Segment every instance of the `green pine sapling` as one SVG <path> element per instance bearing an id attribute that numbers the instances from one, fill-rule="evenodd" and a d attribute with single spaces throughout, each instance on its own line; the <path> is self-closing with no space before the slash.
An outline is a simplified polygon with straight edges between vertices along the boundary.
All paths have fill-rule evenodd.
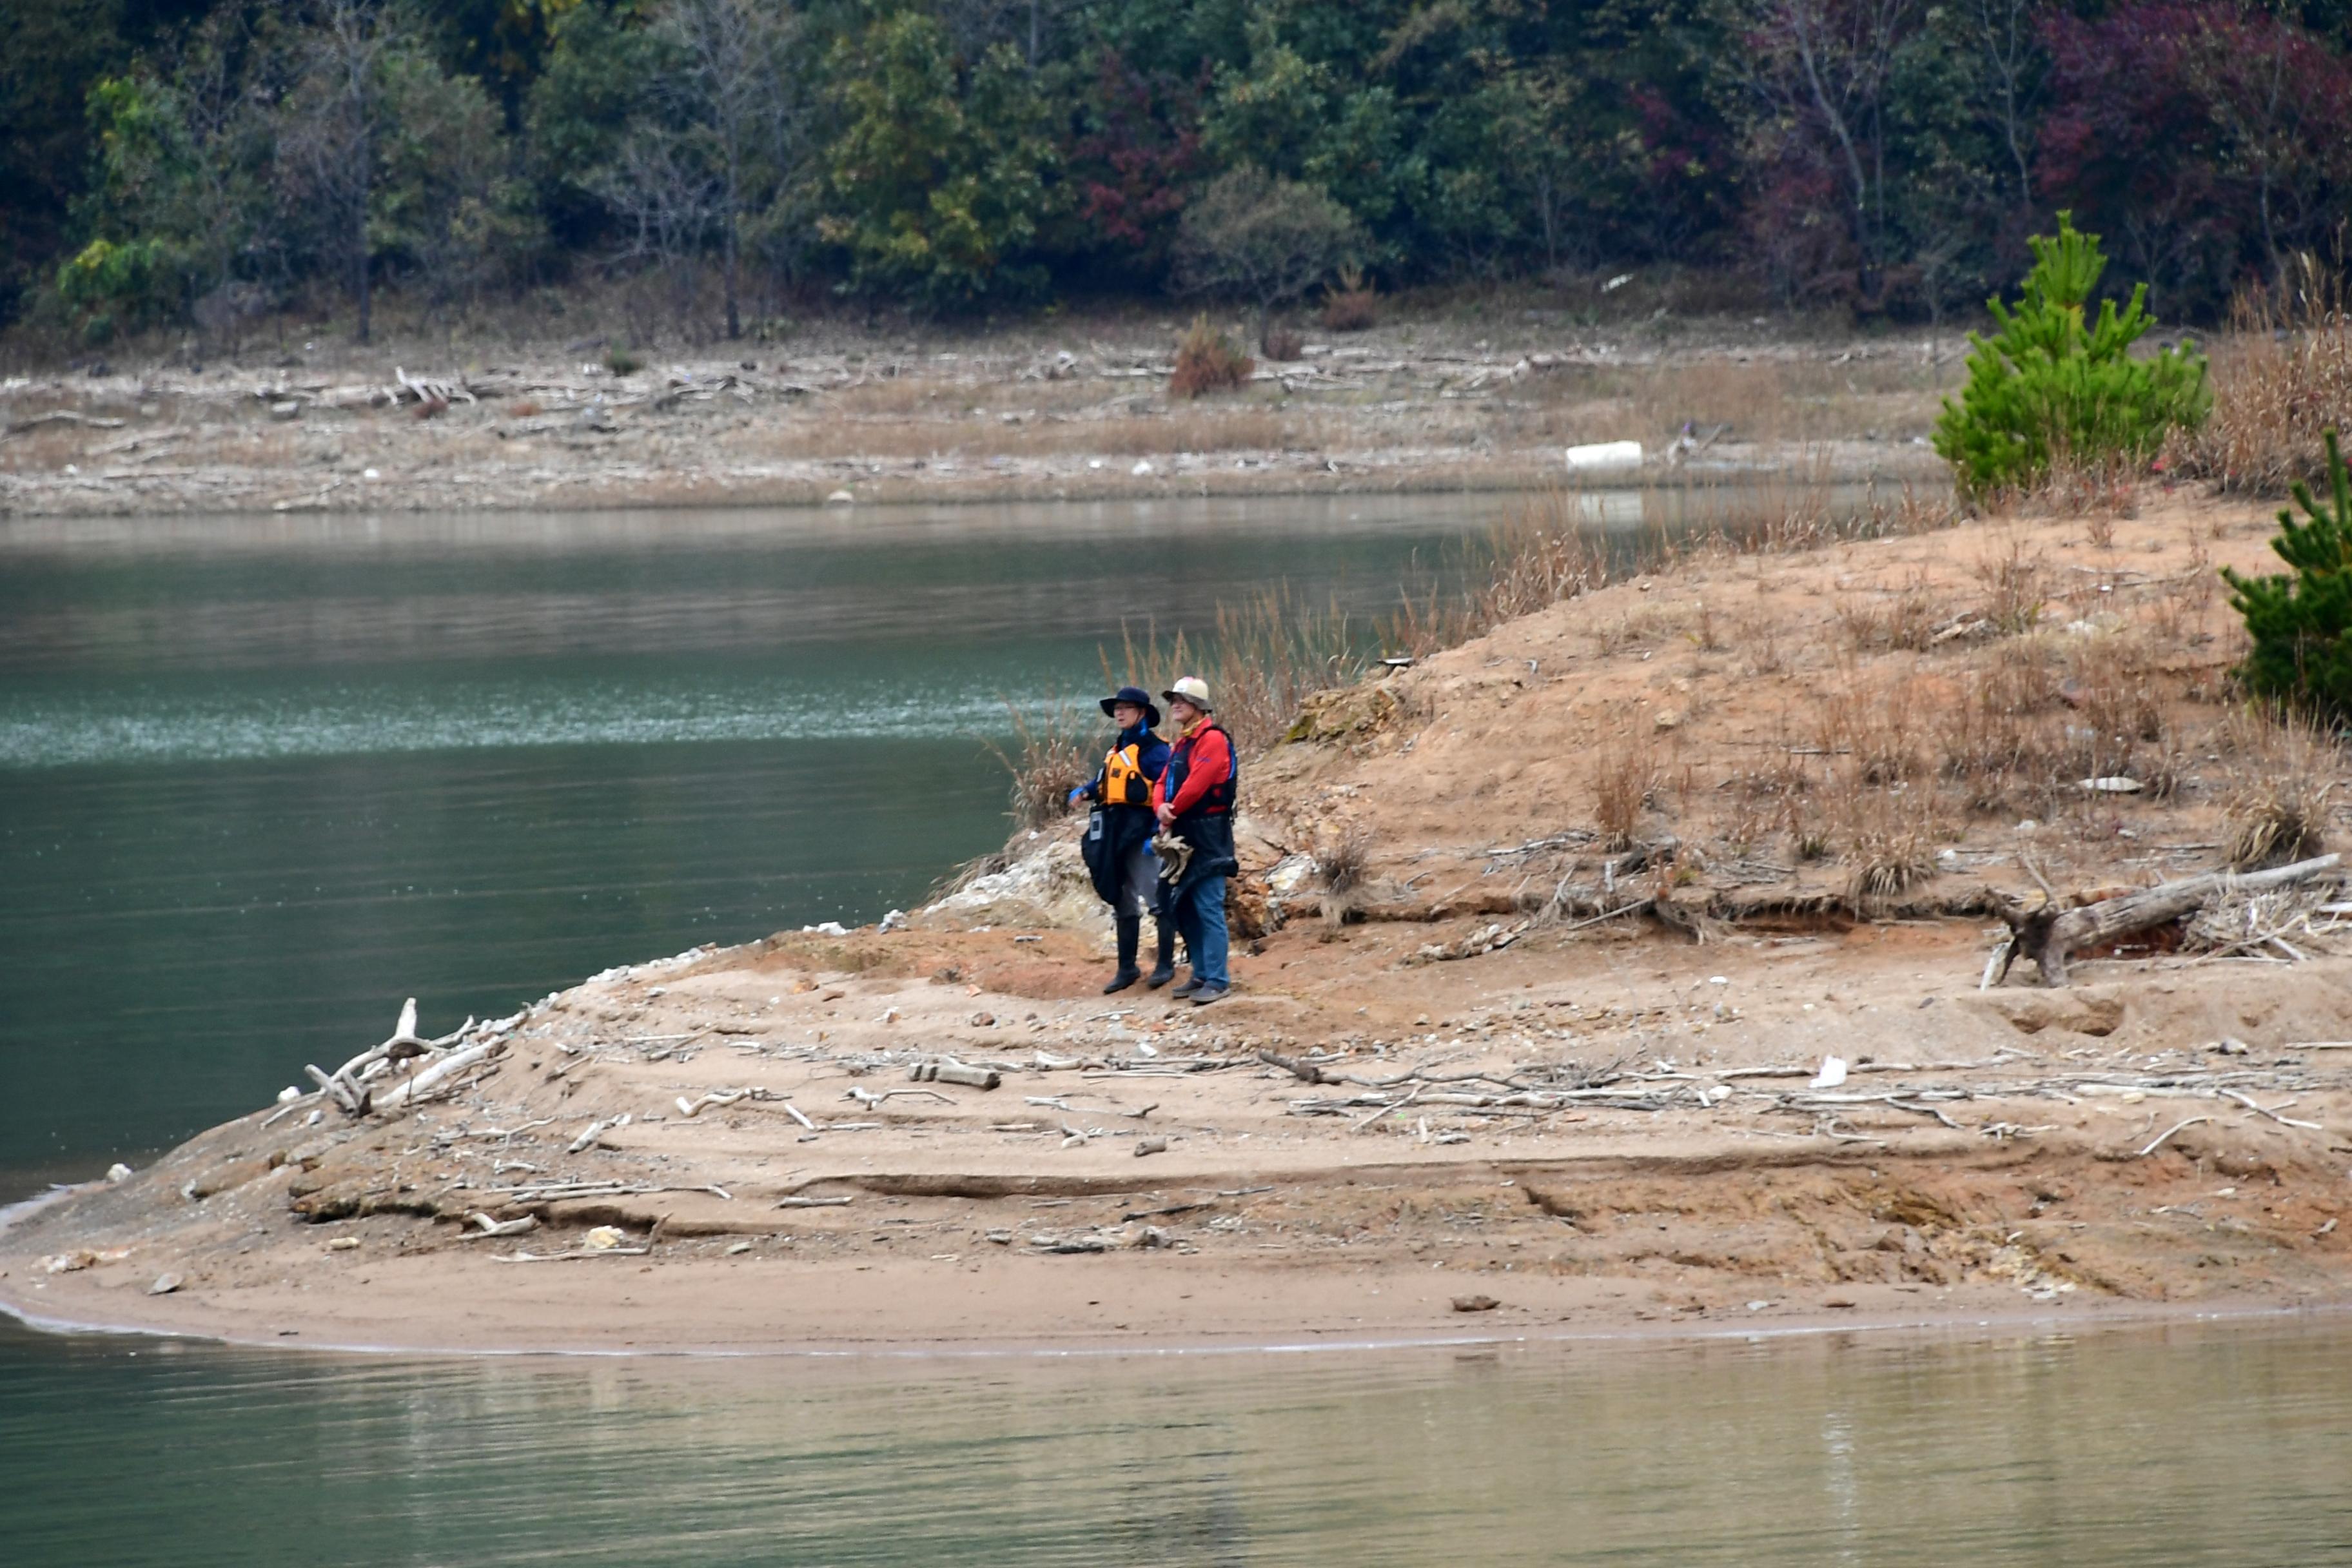
<path id="1" fill-rule="evenodd" d="M 1990 339 L 1971 332 L 1969 379 L 1957 405 L 1947 398 L 1933 437 L 1934 448 L 1953 466 L 1962 497 L 1975 501 L 2036 488 L 2060 461 L 2147 460 L 2172 427 L 2200 426 L 2211 406 L 2204 359 L 2191 349 L 2166 349 L 2148 359 L 2134 359 L 2128 350 L 2155 322 L 2144 309 L 2146 285 L 2137 286 L 2121 311 L 2112 299 L 2101 302 L 2095 322 L 2085 322 L 2086 302 L 2106 266 L 2096 237 L 2074 230 L 2068 212 L 2059 213 L 2059 234 L 2030 239 L 2037 259 L 2013 310 L 1996 298 L 1987 302 L 2001 330 Z"/>
<path id="2" fill-rule="evenodd" d="M 2324 436 L 2330 494 L 2326 506 L 2319 504 L 2307 483 L 2296 480 L 2292 494 L 2308 519 L 2298 522 L 2291 507 L 2278 512 L 2280 530 L 2271 547 L 2293 570 L 2293 575 L 2244 576 L 2226 567 L 2221 569 L 2251 639 L 2251 649 L 2237 671 L 2241 683 L 2252 696 L 2284 702 L 2337 724 L 2352 717 L 2352 480 L 2339 449 L 2337 431 L 2331 426 Z"/>

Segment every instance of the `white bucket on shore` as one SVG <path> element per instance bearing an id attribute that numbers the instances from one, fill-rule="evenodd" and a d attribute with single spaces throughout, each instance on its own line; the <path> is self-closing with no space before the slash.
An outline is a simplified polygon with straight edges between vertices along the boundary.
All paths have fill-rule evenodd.
<path id="1" fill-rule="evenodd" d="M 1640 468 L 1643 455 L 1642 444 L 1635 439 L 1569 447 L 1565 452 L 1566 465 L 1572 471 L 1583 471 Z"/>

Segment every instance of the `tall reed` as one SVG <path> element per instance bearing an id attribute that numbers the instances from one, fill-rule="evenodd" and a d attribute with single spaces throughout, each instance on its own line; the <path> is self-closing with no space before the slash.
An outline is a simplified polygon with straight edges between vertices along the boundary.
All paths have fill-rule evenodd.
<path id="1" fill-rule="evenodd" d="M 2179 474 L 2213 481 L 2226 493 L 2284 495 L 2294 479 L 2316 479 L 2324 469 L 2321 432 L 2329 426 L 2352 429 L 2352 325 L 2340 277 L 2306 253 L 2292 258 L 2279 287 L 2250 289 L 2232 302 L 2231 337 L 2218 345 L 2212 357 L 2214 404 L 2210 419 L 2197 431 L 2177 433 L 2168 447 L 2167 460 Z"/>

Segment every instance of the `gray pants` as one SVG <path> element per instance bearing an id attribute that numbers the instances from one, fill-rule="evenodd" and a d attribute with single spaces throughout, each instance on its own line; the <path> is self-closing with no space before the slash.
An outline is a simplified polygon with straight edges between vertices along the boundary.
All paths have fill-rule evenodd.
<path id="1" fill-rule="evenodd" d="M 1117 916 L 1138 919 L 1150 910 L 1155 897 L 1157 879 L 1157 861 L 1146 841 L 1139 841 L 1119 865 L 1119 895 L 1114 909 Z"/>

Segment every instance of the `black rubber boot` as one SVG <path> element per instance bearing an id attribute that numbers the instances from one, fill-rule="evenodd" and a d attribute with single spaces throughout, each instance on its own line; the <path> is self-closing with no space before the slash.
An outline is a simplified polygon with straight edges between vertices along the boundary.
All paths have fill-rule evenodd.
<path id="1" fill-rule="evenodd" d="M 1142 976 L 1137 963 L 1140 931 L 1140 917 L 1121 915 L 1115 920 L 1118 961 L 1118 971 L 1103 989 L 1105 994 L 1114 994 L 1129 988 Z"/>
<path id="2" fill-rule="evenodd" d="M 1156 921 L 1158 947 L 1156 966 L 1145 981 L 1148 987 L 1156 990 L 1168 984 L 1173 979 L 1176 934 L 1173 920 L 1162 917 Z"/>

